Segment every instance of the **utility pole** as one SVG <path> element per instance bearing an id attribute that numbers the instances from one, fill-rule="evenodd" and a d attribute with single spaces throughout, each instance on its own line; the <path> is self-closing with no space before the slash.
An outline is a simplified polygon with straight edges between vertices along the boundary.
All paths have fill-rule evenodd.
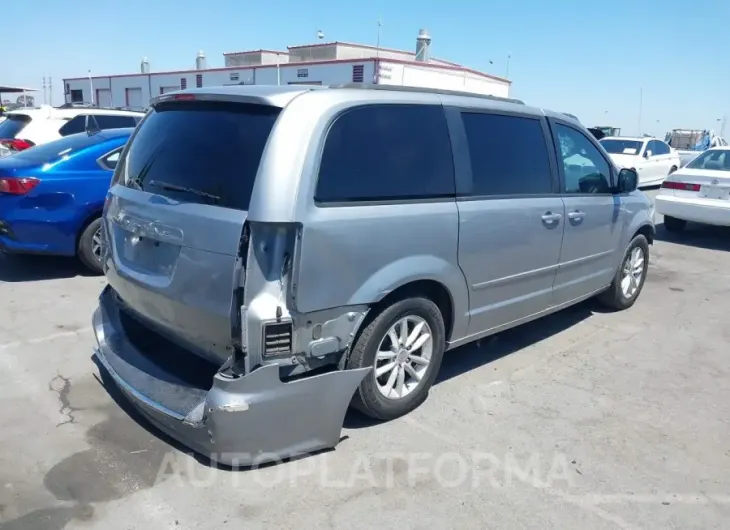
<path id="1" fill-rule="evenodd" d="M 639 102 L 638 121 L 638 125 L 637 136 L 641 136 L 641 123 L 642 117 L 643 95 L 643 87 L 640 87 L 640 98 Z"/>
<path id="2" fill-rule="evenodd" d="M 94 102 L 94 95 L 93 82 L 91 74 L 91 70 L 88 70 L 88 76 L 90 87 L 90 97 L 91 97 L 90 102 L 93 106 Z"/>
<path id="3" fill-rule="evenodd" d="M 506 73 L 505 78 L 508 79 L 509 79 L 509 69 L 510 65 L 511 53 L 508 53 L 507 57 L 506 68 Z"/>
<path id="4" fill-rule="evenodd" d="M 46 78 L 44 75 L 42 79 L 43 93 L 43 103 L 44 105 L 47 104 L 47 99 L 46 82 Z"/>
<path id="5" fill-rule="evenodd" d="M 53 94 L 52 87 L 52 77 L 49 76 L 48 80 L 49 86 L 48 93 L 49 91 L 49 105 L 52 106 L 53 106 L 52 99 L 53 96 L 51 95 Z"/>

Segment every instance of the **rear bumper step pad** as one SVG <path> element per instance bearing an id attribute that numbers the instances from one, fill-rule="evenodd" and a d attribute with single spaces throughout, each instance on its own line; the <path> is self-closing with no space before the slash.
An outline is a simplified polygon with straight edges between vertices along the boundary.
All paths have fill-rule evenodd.
<path id="1" fill-rule="evenodd" d="M 301 455 L 336 446 L 339 441 L 345 414 L 355 390 L 371 368 L 332 372 L 285 383 L 280 380 L 278 364 L 264 366 L 243 377 L 232 379 L 215 373 L 209 390 L 187 382 L 149 359 L 126 338 L 112 290 L 107 287 L 100 297 L 100 303 L 93 317 L 93 325 L 98 344 L 95 355 L 99 363 L 135 407 L 165 433 L 194 451 L 224 465 L 245 466 Z"/>

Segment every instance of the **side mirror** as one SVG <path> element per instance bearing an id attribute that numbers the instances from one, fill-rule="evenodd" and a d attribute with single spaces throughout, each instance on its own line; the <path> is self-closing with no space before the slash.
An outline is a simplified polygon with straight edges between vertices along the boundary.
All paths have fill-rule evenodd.
<path id="1" fill-rule="evenodd" d="M 650 150 L 646 150 L 644 154 L 644 158 L 648 158 L 652 156 L 652 151 Z"/>
<path id="2" fill-rule="evenodd" d="M 638 186 L 638 175 L 635 169 L 622 168 L 618 174 L 617 193 L 630 193 L 636 190 Z"/>

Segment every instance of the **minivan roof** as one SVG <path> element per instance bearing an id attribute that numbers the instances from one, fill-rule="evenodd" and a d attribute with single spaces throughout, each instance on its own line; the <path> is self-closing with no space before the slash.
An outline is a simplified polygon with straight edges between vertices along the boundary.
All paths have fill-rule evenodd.
<path id="1" fill-rule="evenodd" d="M 411 96 L 422 96 L 428 94 L 444 96 L 443 104 L 468 105 L 517 111 L 523 114 L 544 115 L 580 124 L 578 120 L 561 112 L 555 112 L 540 108 L 528 106 L 521 100 L 468 92 L 437 89 L 432 88 L 389 85 L 379 85 L 363 83 L 350 83 L 334 85 L 248 85 L 243 84 L 205 87 L 169 92 L 154 98 L 151 103 L 152 107 L 166 101 L 198 97 L 202 100 L 240 101 L 283 108 L 299 95 L 314 91 L 340 90 L 389 92 L 406 101 Z"/>

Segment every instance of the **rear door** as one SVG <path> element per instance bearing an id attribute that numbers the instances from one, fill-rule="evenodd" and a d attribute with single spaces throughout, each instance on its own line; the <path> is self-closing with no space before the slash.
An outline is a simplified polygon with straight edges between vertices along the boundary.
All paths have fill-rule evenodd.
<path id="1" fill-rule="evenodd" d="M 621 197 L 612 194 L 612 174 L 611 165 L 594 142 L 579 129 L 568 123 L 550 119 L 551 128 L 553 132 L 561 181 L 561 190 L 566 213 L 565 230 L 560 258 L 560 264 L 555 282 L 555 296 L 557 304 L 564 304 L 591 293 L 610 284 L 623 249 L 619 248 L 624 228 L 624 218 L 621 211 Z"/>
<path id="2" fill-rule="evenodd" d="M 553 285 L 560 255 L 564 224 L 564 207 L 557 188 L 557 176 L 554 171 L 554 157 L 550 155 L 547 124 L 544 118 L 507 112 L 449 109 L 449 118 L 455 145 L 454 153 L 468 153 L 457 175 L 457 203 L 459 210 L 459 263 L 470 286 L 470 335 L 497 328 L 548 309 L 553 303 Z"/>
<path id="3" fill-rule="evenodd" d="M 109 243 L 104 262 L 109 283 L 117 293 L 126 309 L 151 327 L 193 351 L 214 361 L 226 361 L 232 341 L 231 311 L 234 288 L 234 266 L 255 178 L 264 147 L 279 111 L 275 107 L 227 102 L 170 101 L 157 105 L 140 124 L 119 164 L 105 215 L 105 228 Z"/>

